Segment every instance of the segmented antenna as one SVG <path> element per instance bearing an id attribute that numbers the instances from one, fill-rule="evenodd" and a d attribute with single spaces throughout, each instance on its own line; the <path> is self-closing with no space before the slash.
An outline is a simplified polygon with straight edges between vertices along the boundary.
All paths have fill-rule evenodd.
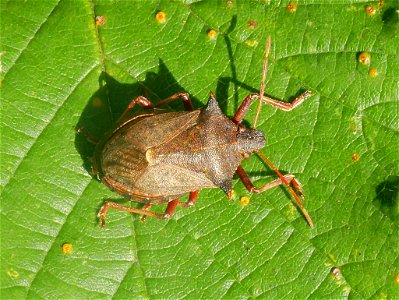
<path id="1" fill-rule="evenodd" d="M 259 102 L 257 108 L 256 115 L 254 121 L 253 127 L 256 128 L 257 123 L 260 113 L 262 104 L 262 100 L 264 95 L 266 79 L 267 70 L 268 66 L 268 58 L 270 50 L 271 44 L 271 39 L 270 34 L 267 39 L 266 45 L 265 48 L 265 53 L 263 67 L 262 76 L 262 80 L 259 95 Z"/>

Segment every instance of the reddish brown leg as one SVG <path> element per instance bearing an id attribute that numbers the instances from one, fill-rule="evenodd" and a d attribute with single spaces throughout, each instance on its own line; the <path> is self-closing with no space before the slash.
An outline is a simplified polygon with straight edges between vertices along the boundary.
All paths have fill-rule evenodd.
<path id="1" fill-rule="evenodd" d="M 173 214 L 179 202 L 179 199 L 174 199 L 168 203 L 167 207 L 164 213 L 165 214 L 161 214 L 148 211 L 146 208 L 142 209 L 133 208 L 128 206 L 121 205 L 117 203 L 108 201 L 101 207 L 98 216 L 100 218 L 101 224 L 101 228 L 104 228 L 106 222 L 105 221 L 105 216 L 109 208 L 110 209 L 111 208 L 119 210 L 126 211 L 132 213 L 140 214 L 141 215 L 154 217 L 160 219 L 170 219 Z"/>
<path id="2" fill-rule="evenodd" d="M 154 108 L 154 106 L 151 101 L 146 98 L 142 96 L 138 96 L 138 97 L 131 101 L 128 106 L 119 118 L 117 122 L 115 123 L 119 123 L 123 121 L 124 119 L 133 108 L 135 104 L 137 104 L 144 108 Z M 88 140 L 89 141 L 95 144 L 99 143 L 97 138 L 90 135 L 85 129 L 86 128 L 78 128 L 77 131 L 85 136 Z"/>
<path id="3" fill-rule="evenodd" d="M 263 101 L 275 107 L 285 111 L 290 111 L 297 107 L 304 102 L 305 99 L 309 98 L 312 94 L 313 93 L 309 90 L 306 91 L 296 98 L 290 103 L 283 102 L 264 95 L 262 99 L 262 101 Z"/>
<path id="4" fill-rule="evenodd" d="M 315 227 L 308 213 L 297 195 L 303 197 L 301 185 L 300 185 L 299 181 L 294 178 L 293 179 L 293 175 L 289 175 L 283 176 L 280 171 L 276 168 L 272 162 L 259 151 L 256 151 L 258 155 L 262 158 L 262 160 L 270 166 L 276 173 L 280 178 L 264 186 L 257 188 L 254 186 L 249 177 L 245 171 L 241 166 L 238 167 L 236 172 L 246 187 L 249 191 L 258 192 L 262 192 L 270 188 L 278 185 L 283 183 L 287 187 L 291 194 L 294 198 L 306 219 L 311 228 Z"/>
<path id="5" fill-rule="evenodd" d="M 198 197 L 198 191 L 194 191 L 189 193 L 189 200 L 188 198 L 187 202 L 180 202 L 179 201 L 178 206 L 185 207 L 189 207 L 193 206 L 196 202 Z"/>
<path id="6" fill-rule="evenodd" d="M 292 110 L 304 102 L 304 100 L 312 95 L 311 91 L 308 90 L 303 93 L 293 101 L 290 103 L 288 103 L 278 100 L 272 98 L 264 95 L 262 101 L 267 103 L 279 109 L 286 111 L 290 111 Z M 259 94 L 254 93 L 247 96 L 242 103 L 234 116 L 231 120 L 236 124 L 240 124 L 242 121 L 245 115 L 248 111 L 250 106 L 255 100 L 260 98 Z"/>
<path id="7" fill-rule="evenodd" d="M 191 207 L 196 203 L 198 195 L 198 191 L 194 191 L 189 193 L 189 200 L 188 198 L 187 202 L 178 202 L 177 206 L 182 207 Z M 147 203 L 143 208 L 143 210 L 149 211 L 152 206 L 152 204 L 151 203 Z M 141 217 L 141 221 L 144 222 L 146 218 L 146 214 Z"/>
<path id="8" fill-rule="evenodd" d="M 177 93 L 173 95 L 168 98 L 163 100 L 156 105 L 155 105 L 149 100 L 145 97 L 143 96 L 139 96 L 130 102 L 130 103 L 124 112 L 118 120 L 118 122 L 119 122 L 124 119 L 133 108 L 136 103 L 145 109 L 148 109 L 162 106 L 163 105 L 167 104 L 174 100 L 181 99 L 183 102 L 186 110 L 191 111 L 193 110 L 192 103 L 188 93 L 184 93 L 180 92 L 182 93 Z"/>
<path id="9" fill-rule="evenodd" d="M 146 98 L 142 96 L 138 96 L 138 97 L 131 101 L 123 113 L 118 120 L 117 123 L 124 119 L 133 108 L 135 105 L 136 104 L 144 108 L 150 109 L 148 108 L 154 108 L 154 106 L 151 101 Z"/>
<path id="10" fill-rule="evenodd" d="M 240 124 L 242 121 L 245 115 L 248 111 L 251 104 L 257 99 L 259 99 L 259 94 L 254 93 L 249 95 L 248 95 L 241 104 L 237 111 L 232 119 L 232 121 L 236 124 Z"/>
<path id="11" fill-rule="evenodd" d="M 256 193 L 260 193 L 265 191 L 271 188 L 278 186 L 282 184 L 286 184 L 281 180 L 283 179 L 279 178 L 260 187 L 255 187 L 250 178 L 244 169 L 240 166 L 236 169 L 236 173 L 239 177 L 242 182 L 249 192 Z M 303 197 L 303 195 L 301 185 L 294 175 L 290 174 L 288 174 L 283 176 L 288 184 L 291 184 L 295 190 L 295 191 L 299 196 Z"/>
<path id="12" fill-rule="evenodd" d="M 162 102 L 157 103 L 156 107 L 161 107 L 159 106 L 165 105 L 169 103 L 178 99 L 181 99 L 183 102 L 185 109 L 185 110 L 190 111 L 194 110 L 193 109 L 192 103 L 190 97 L 188 93 L 180 92 L 181 93 L 177 93 L 161 101 Z"/>

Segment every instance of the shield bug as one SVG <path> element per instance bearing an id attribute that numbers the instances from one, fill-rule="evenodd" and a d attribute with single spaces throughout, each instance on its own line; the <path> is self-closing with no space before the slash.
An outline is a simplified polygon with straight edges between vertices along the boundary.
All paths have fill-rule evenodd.
<path id="1" fill-rule="evenodd" d="M 269 36 L 266 46 L 260 93 L 251 94 L 246 97 L 231 120 L 222 113 L 212 91 L 205 107 L 194 110 L 189 95 L 185 93 L 177 93 L 155 105 L 145 97 L 139 96 L 131 102 L 116 124 L 115 129 L 97 145 L 93 168 L 99 179 L 111 189 L 133 201 L 146 204 L 142 209 L 131 207 L 108 201 L 101 208 L 98 215 L 103 228 L 107 211 L 111 208 L 166 220 L 172 216 L 177 206 L 189 207 L 195 204 L 200 188 L 221 188 L 230 198 L 232 194 L 232 180 L 235 173 L 250 192 L 259 193 L 282 184 L 288 188 L 312 228 L 313 224 L 299 197 L 303 197 L 300 183 L 292 174 L 284 175 L 259 151 L 265 144 L 265 138 L 263 133 L 255 128 L 262 103 L 267 103 L 282 110 L 291 111 L 312 94 L 308 90 L 289 104 L 264 95 L 265 82 L 270 44 Z M 256 154 L 277 173 L 279 178 L 260 187 L 255 187 L 247 173 L 240 165 L 242 159 L 249 158 L 252 153 Z M 246 127 L 241 123 L 251 104 L 259 98 L 257 113 L 254 122 L 254 128 Z M 183 100 L 185 111 L 169 112 L 158 108 L 178 99 Z M 164 214 L 150 212 L 151 204 L 167 204 Z M 136 104 L 142 107 L 141 112 L 132 115 L 131 111 Z M 188 193 L 189 197 L 187 202 L 180 202 L 179 198 Z"/>

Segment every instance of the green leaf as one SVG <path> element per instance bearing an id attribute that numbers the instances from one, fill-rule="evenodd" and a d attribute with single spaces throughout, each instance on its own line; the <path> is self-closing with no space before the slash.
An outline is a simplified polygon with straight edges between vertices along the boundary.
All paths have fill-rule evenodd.
<path id="1" fill-rule="evenodd" d="M 18 1 L 1 1 L 1 295 L 2 299 L 41 298 L 52 299 L 91 298 L 213 298 L 368 298 L 393 299 L 399 294 L 398 215 L 399 166 L 398 1 L 386 1 L 381 8 L 377 2 L 301 1 L 294 12 L 288 12 L 287 2 L 259 1 L 180 1 Z M 249 194 L 237 179 L 234 184 L 235 196 L 231 202 L 220 189 L 201 190 L 197 205 L 189 209 L 178 208 L 173 219 L 166 221 L 148 218 L 145 223 L 126 212 L 111 210 L 107 216 L 107 230 L 100 230 L 96 214 L 105 199 L 120 198 L 91 176 L 91 158 L 95 147 L 75 130 L 81 127 L 100 139 L 135 96 L 143 95 L 156 102 L 178 91 L 190 92 L 195 107 L 201 107 L 208 99 L 209 91 L 214 91 L 223 111 L 231 118 L 246 95 L 258 91 L 260 86 L 265 42 L 270 34 L 272 43 L 265 94 L 289 102 L 308 88 L 315 94 L 292 112 L 285 112 L 263 105 L 259 127 L 267 137 L 267 145 L 262 151 L 284 172 L 295 174 L 303 185 L 305 205 L 315 224 L 311 230 L 284 188 L 275 188 L 256 195 Z M 257 184 L 276 177 L 255 156 L 242 164 Z M 362 65 L 357 58 L 364 50 L 371 54 L 371 65 Z M 157 22 L 155 14 L 160 11 L 166 12 L 166 23 Z M 249 206 L 241 207 L 240 196 L 250 196 Z M 368 15 L 365 8 L 370 4 L 377 8 L 376 15 Z M 250 124 L 254 119 L 255 106 L 245 117 Z M 63 253 L 63 243 L 72 244 L 73 252 Z M 172 103 L 169 109 L 182 110 L 182 103 Z M 96 16 L 104 16 L 105 24 L 95 23 Z M 379 73 L 375 78 L 368 74 L 372 67 Z M 212 28 L 218 33 L 214 39 L 207 34 Z M 160 213 L 165 207 L 154 207 Z"/>

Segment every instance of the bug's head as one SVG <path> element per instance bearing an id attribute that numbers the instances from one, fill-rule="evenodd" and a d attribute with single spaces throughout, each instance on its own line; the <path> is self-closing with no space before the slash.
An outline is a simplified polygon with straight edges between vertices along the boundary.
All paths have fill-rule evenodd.
<path id="1" fill-rule="evenodd" d="M 240 151 L 244 154 L 248 154 L 260 149 L 264 147 L 266 143 L 264 135 L 262 131 L 251 128 L 246 127 L 240 124 L 238 128 L 237 139 L 238 146 Z"/>

